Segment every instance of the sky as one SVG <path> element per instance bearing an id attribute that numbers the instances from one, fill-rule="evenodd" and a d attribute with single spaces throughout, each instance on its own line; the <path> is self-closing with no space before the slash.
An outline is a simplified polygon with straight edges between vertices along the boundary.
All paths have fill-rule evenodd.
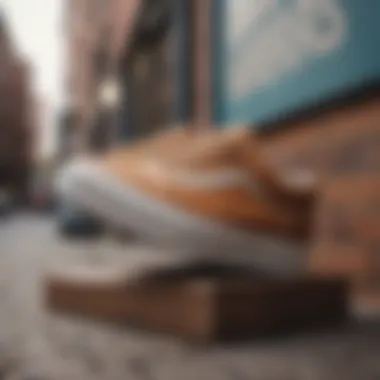
<path id="1" fill-rule="evenodd" d="M 32 64 L 32 69 L 35 75 L 33 85 L 43 111 L 40 134 L 40 152 L 43 156 L 52 154 L 56 147 L 57 126 L 56 117 L 63 103 L 62 86 L 64 64 L 63 63 L 63 48 L 62 44 L 63 26 L 61 19 L 62 14 L 63 0 L 0 0 L 0 7 L 5 10 L 15 42 L 21 53 L 27 57 Z"/>

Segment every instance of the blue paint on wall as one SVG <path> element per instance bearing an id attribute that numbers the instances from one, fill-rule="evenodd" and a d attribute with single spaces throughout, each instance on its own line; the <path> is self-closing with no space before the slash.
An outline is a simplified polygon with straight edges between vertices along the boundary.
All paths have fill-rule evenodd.
<path id="1" fill-rule="evenodd" d="M 227 2 L 237 0 L 216 0 L 216 8 L 214 24 L 216 32 L 214 39 L 215 59 L 214 115 L 216 120 L 221 123 L 254 123 L 259 125 L 288 113 L 303 109 L 319 103 L 323 100 L 360 86 L 369 82 L 374 82 L 380 78 L 380 0 L 335 0 L 343 8 L 346 20 L 346 35 L 343 43 L 335 50 L 324 56 L 317 56 L 307 60 L 297 67 L 283 74 L 275 80 L 263 86 L 257 91 L 253 91 L 238 99 L 233 95 L 229 84 L 234 79 L 229 76 L 232 60 L 240 60 L 239 55 L 251 46 L 268 20 L 258 20 L 255 25 L 251 25 L 247 32 L 236 46 L 228 46 L 226 33 L 228 20 Z M 295 1 L 277 0 L 282 5 L 277 12 L 284 11 L 295 4 Z M 253 65 L 249 70 L 256 70 Z"/>

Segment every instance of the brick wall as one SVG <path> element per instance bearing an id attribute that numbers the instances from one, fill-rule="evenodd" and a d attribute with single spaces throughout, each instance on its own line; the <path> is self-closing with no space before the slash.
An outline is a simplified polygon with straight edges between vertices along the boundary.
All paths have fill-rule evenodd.
<path id="1" fill-rule="evenodd" d="M 95 123 L 97 112 L 97 89 L 101 79 L 96 71 L 96 61 L 99 48 L 106 45 L 106 71 L 114 71 L 117 62 L 121 56 L 129 35 L 140 2 L 136 0 L 72 0 L 67 2 L 66 32 L 68 60 L 67 87 L 69 97 L 78 114 L 77 123 L 78 150 L 88 149 L 90 130 Z"/>
<path id="2" fill-rule="evenodd" d="M 173 79 L 173 72 L 170 60 L 171 54 L 170 33 L 160 41 L 142 52 L 138 52 L 129 64 L 133 67 L 131 93 L 133 97 L 133 113 L 135 117 L 133 125 L 134 129 L 133 134 L 137 137 L 141 137 L 163 128 L 172 122 L 174 106 Z"/>
<path id="3" fill-rule="evenodd" d="M 104 26 L 108 21 L 107 17 L 108 5 L 108 1 L 78 0 L 72 0 L 67 3 L 66 34 L 68 62 L 67 79 L 68 84 L 67 88 L 69 97 L 73 106 L 77 111 L 79 116 L 77 120 L 78 138 L 82 140 L 82 146 L 86 145 L 86 136 L 94 118 L 96 98 L 96 84 L 95 61 L 97 49 Z"/>
<path id="4" fill-rule="evenodd" d="M 320 181 L 320 196 L 314 222 L 315 234 L 311 243 L 309 268 L 313 273 L 349 275 L 356 285 L 355 290 L 362 295 L 375 294 L 380 300 L 380 140 L 380 95 L 355 104 L 323 113 L 311 120 L 296 123 L 289 129 L 272 134 L 262 138 L 265 155 L 282 171 L 290 171 L 298 167 L 309 168 L 316 173 Z"/>
<path id="5" fill-rule="evenodd" d="M 111 30 L 112 37 L 110 43 L 110 57 L 113 64 L 122 56 L 130 38 L 133 28 L 142 0 L 110 0 L 110 11 L 112 22 L 112 32 Z"/>
<path id="6" fill-rule="evenodd" d="M 284 170 L 291 167 L 301 165 L 311 168 L 324 176 L 341 176 L 354 171 L 373 171 L 377 163 L 373 156 L 378 147 L 380 135 L 380 101 L 377 97 L 372 99 L 331 111 L 327 111 L 307 121 L 301 121 L 294 124 L 283 132 L 274 133 L 262 138 L 268 157 Z"/>
<path id="7" fill-rule="evenodd" d="M 32 146 L 34 131 L 34 126 L 30 111 L 33 105 L 32 98 L 30 78 L 31 74 L 29 65 L 18 56 L 16 48 L 3 26 L 0 35 L 0 132 L 0 183 L 12 186 L 19 192 L 24 192 L 26 189 L 27 176 L 32 164 Z"/>

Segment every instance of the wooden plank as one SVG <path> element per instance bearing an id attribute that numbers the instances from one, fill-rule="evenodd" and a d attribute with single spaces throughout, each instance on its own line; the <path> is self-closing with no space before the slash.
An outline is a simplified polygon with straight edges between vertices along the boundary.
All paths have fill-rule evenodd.
<path id="1" fill-rule="evenodd" d="M 57 277 L 48 278 L 46 285 L 46 306 L 51 310 L 119 322 L 125 322 L 159 332 L 168 333 L 190 341 L 205 342 L 267 334 L 283 331 L 342 323 L 347 316 L 348 290 L 346 281 L 339 279 L 302 278 L 290 280 L 265 280 L 250 276 L 236 275 L 209 276 L 192 272 L 190 276 L 182 273 L 180 277 L 167 276 L 130 284 L 124 281 L 96 282 L 83 281 L 80 277 L 75 281 Z"/>

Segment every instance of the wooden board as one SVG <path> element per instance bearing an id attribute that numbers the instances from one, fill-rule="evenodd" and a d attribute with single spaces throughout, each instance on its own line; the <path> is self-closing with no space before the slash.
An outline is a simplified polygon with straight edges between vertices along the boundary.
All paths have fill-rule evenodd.
<path id="1" fill-rule="evenodd" d="M 266 280 L 239 274 L 215 276 L 192 272 L 188 274 L 183 273 L 179 276 L 165 276 L 144 281 L 140 283 L 128 284 L 124 281 L 114 281 L 104 282 L 73 280 L 68 281 L 63 278 L 53 277 L 46 281 L 46 305 L 50 310 L 112 321 L 123 322 L 160 332 L 172 334 L 191 341 L 208 342 L 217 340 L 241 338 L 297 329 L 341 323 L 347 316 L 348 287 L 346 282 L 340 279 L 303 278 L 290 280 Z"/>

